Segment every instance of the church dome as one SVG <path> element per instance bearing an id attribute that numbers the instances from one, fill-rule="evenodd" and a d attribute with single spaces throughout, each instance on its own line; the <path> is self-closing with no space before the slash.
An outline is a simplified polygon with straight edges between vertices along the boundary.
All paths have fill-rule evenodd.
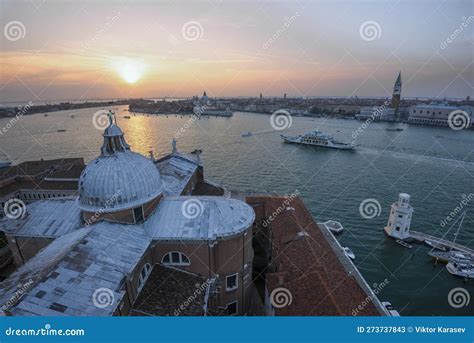
<path id="1" fill-rule="evenodd" d="M 80 176 L 79 185 L 79 198 L 80 206 L 83 211 L 103 213 L 116 212 L 134 208 L 145 204 L 160 196 L 164 192 L 159 171 L 151 160 L 140 154 L 130 151 L 130 147 L 125 141 L 122 130 L 113 122 L 113 114 L 109 113 L 110 125 L 104 131 L 104 143 L 101 149 L 101 155 L 89 163 Z"/>

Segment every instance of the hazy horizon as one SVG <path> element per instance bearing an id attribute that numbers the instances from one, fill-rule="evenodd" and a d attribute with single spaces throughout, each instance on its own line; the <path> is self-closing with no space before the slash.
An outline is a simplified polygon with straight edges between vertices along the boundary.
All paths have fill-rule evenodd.
<path id="1" fill-rule="evenodd" d="M 201 94 L 205 89 L 210 97 L 255 97 L 262 92 L 266 97 L 282 96 L 285 92 L 288 97 L 389 97 L 398 71 L 402 73 L 402 98 L 464 98 L 473 95 L 473 40 L 474 26 L 473 7 L 470 1 L 298 1 L 230 1 L 211 0 L 194 2 L 166 1 L 155 3 L 147 1 L 94 2 L 0 1 L 3 31 L 0 56 L 0 102 L 28 102 L 91 99 L 187 97 Z"/>

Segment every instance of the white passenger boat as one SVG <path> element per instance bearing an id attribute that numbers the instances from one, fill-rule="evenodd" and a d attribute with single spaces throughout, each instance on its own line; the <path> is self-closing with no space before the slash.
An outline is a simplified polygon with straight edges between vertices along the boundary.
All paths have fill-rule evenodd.
<path id="1" fill-rule="evenodd" d="M 399 312 L 395 310 L 393 306 L 390 302 L 386 301 L 385 300 L 382 304 L 387 310 L 391 316 L 400 316 Z"/>
<path id="2" fill-rule="evenodd" d="M 473 279 L 474 277 L 474 264 L 470 263 L 454 262 L 449 262 L 446 267 L 449 273 L 456 276 L 460 276 L 460 277 Z"/>
<path id="3" fill-rule="evenodd" d="M 345 253 L 345 255 L 351 259 L 351 260 L 355 260 L 355 255 L 349 247 L 343 247 L 343 249 Z"/>
<path id="4" fill-rule="evenodd" d="M 307 145 L 329 148 L 339 149 L 346 150 L 350 150 L 354 149 L 355 145 L 347 143 L 336 141 L 332 136 L 325 134 L 318 130 L 314 130 L 316 131 L 305 133 L 307 134 L 295 136 L 281 135 L 281 137 L 285 142 L 289 143 Z"/>
<path id="5" fill-rule="evenodd" d="M 323 225 L 329 230 L 333 233 L 336 234 L 340 233 L 343 231 L 343 227 L 341 223 L 333 220 L 329 220 L 321 224 Z"/>

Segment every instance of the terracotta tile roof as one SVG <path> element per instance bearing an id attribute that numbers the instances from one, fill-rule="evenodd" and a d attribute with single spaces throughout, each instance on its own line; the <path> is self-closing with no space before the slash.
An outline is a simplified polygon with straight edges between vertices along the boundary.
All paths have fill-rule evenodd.
<path id="1" fill-rule="evenodd" d="M 177 269 L 155 264 L 152 271 L 131 310 L 130 315 L 139 316 L 204 316 L 204 307 L 207 285 L 206 278 Z"/>
<path id="2" fill-rule="evenodd" d="M 272 239 L 272 262 L 273 272 L 265 274 L 269 295 L 275 288 L 282 287 L 290 291 L 292 300 L 290 305 L 280 308 L 275 308 L 275 315 L 352 315 L 352 311 L 365 301 L 368 295 L 353 276 L 348 273 L 325 236 L 314 220 L 302 201 L 298 198 L 292 199 L 289 205 L 284 204 L 285 197 L 247 197 L 247 202 L 252 205 L 263 204 L 265 211 L 265 218 L 257 217 L 257 221 L 266 219 L 274 213 L 281 212 L 269 223 Z M 381 315 L 375 306 L 370 302 L 363 309 L 358 311 L 358 315 Z M 263 212 L 257 211 L 257 215 Z"/>
<path id="3" fill-rule="evenodd" d="M 84 160 L 81 158 L 67 158 L 65 159 L 48 160 L 32 161 L 28 161 L 21 163 L 17 165 L 11 166 L 0 170 L 0 180 L 7 179 L 11 177 L 18 176 L 30 175 L 30 176 L 45 172 L 54 168 L 63 170 L 68 168 L 74 165 L 80 165 L 84 166 Z"/>

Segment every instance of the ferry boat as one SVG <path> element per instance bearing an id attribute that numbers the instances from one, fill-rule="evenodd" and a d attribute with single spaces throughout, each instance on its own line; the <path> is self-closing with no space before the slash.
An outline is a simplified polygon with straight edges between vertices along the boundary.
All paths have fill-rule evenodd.
<path id="1" fill-rule="evenodd" d="M 449 262 L 446 267 L 446 268 L 450 274 L 461 277 L 466 278 L 474 279 L 474 264 L 469 263 L 453 262 Z"/>
<path id="2" fill-rule="evenodd" d="M 281 135 L 281 138 L 287 143 L 299 144 L 316 146 L 330 148 L 345 150 L 350 150 L 354 149 L 355 145 L 347 143 L 340 142 L 335 140 L 332 136 L 325 134 L 318 130 L 307 133 L 303 135 L 293 136 Z"/>

